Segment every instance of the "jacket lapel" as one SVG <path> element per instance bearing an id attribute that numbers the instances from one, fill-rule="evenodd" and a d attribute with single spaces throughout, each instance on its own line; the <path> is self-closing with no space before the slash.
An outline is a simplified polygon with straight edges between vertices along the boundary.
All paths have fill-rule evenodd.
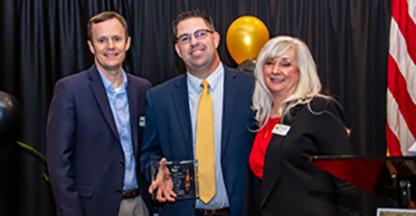
<path id="1" fill-rule="evenodd" d="M 137 102 L 138 102 L 137 97 L 138 92 L 137 90 L 133 88 L 133 84 L 132 86 L 130 80 L 130 76 L 131 75 L 127 74 L 127 91 L 129 107 L 130 117 L 131 134 L 133 143 L 134 151 L 136 153 L 138 149 L 138 137 L 137 131 L 138 133 L 137 122 L 138 118 L 137 107 L 138 107 Z"/>
<path id="2" fill-rule="evenodd" d="M 96 99 L 99 107 L 104 117 L 115 137 L 119 140 L 119 136 L 116 127 L 115 123 L 106 93 L 104 86 L 96 68 L 94 64 L 89 70 L 89 74 L 90 82 L 89 84 Z"/>
<path id="3" fill-rule="evenodd" d="M 180 124 L 177 125 L 184 129 L 180 130 L 184 138 L 185 145 L 187 146 L 187 152 L 188 156 L 193 158 L 192 133 L 190 115 L 188 97 L 187 76 L 183 75 L 178 81 L 178 82 L 174 84 L 174 88 L 172 92 L 172 99 L 175 107 L 176 115 Z M 174 130 L 176 129 L 171 129 Z"/>
<path id="4" fill-rule="evenodd" d="M 284 139 L 285 138 L 274 135 L 271 140 L 267 150 L 266 151 L 265 160 L 267 160 L 268 167 L 264 167 L 264 178 L 261 188 L 260 195 L 261 193 L 260 208 L 264 205 L 275 185 L 280 177 L 280 170 L 281 170 L 280 166 L 281 160 L 279 154 L 273 154 L 279 152 Z M 273 169 L 267 169 L 271 166 L 273 166 Z M 265 176 L 268 175 L 270 176 Z"/>
<path id="5" fill-rule="evenodd" d="M 238 93 L 238 88 L 236 88 L 235 83 L 236 79 L 238 75 L 237 72 L 236 72 L 229 70 L 225 67 L 224 68 L 224 80 L 223 113 L 222 129 L 221 146 L 221 153 L 223 154 L 225 151 L 232 126 L 233 118 L 234 118 L 235 106 Z"/>
<path id="6" fill-rule="evenodd" d="M 261 196 L 260 207 L 262 207 L 266 202 L 271 193 L 275 186 L 278 182 L 281 176 L 281 173 L 283 160 L 281 157 L 282 148 L 286 145 L 292 143 L 293 145 L 293 137 L 296 137 L 295 133 L 292 129 L 292 132 L 290 132 L 285 136 L 273 135 L 269 145 L 266 151 L 265 160 L 265 164 L 267 163 L 269 165 L 264 167 L 264 179 L 262 185 L 261 192 Z M 296 114 L 295 116 L 296 111 L 300 109 L 300 107 L 294 107 L 291 111 L 292 115 L 293 115 L 289 121 L 288 117 L 287 119 L 281 123 L 287 125 L 292 126 L 295 120 Z"/>

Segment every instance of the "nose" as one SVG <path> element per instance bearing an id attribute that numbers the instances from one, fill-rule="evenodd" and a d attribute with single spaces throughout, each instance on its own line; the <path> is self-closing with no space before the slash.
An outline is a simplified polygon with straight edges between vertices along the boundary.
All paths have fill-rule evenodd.
<path id="1" fill-rule="evenodd" d="M 272 74 L 280 74 L 281 72 L 280 68 L 278 64 L 273 64 L 272 69 Z"/>
<path id="2" fill-rule="evenodd" d="M 189 42 L 191 46 L 194 46 L 197 42 L 197 41 L 194 37 L 190 37 L 190 42 Z"/>
<path id="3" fill-rule="evenodd" d="M 114 48 L 114 41 L 110 39 L 109 41 L 108 39 L 108 48 L 111 48 L 109 49 Z"/>

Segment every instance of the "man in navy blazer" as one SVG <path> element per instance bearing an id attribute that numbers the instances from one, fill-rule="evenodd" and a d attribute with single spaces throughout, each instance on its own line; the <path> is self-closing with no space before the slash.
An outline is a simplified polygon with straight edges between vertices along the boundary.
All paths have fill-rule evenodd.
<path id="1" fill-rule="evenodd" d="M 132 215 L 149 216 L 149 210 L 145 203 L 147 192 L 145 181 L 136 164 L 139 158 L 137 153 L 141 145 L 145 108 L 145 93 L 151 86 L 149 81 L 126 73 L 122 68 L 126 53 L 130 46 L 130 40 L 125 19 L 115 12 L 103 12 L 91 18 L 88 24 L 88 45 L 95 58 L 95 64 L 86 70 L 62 79 L 56 83 L 54 94 L 50 107 L 47 125 L 47 147 L 48 167 L 58 215 L 72 215 L 76 216 L 87 215 Z"/>
<path id="2" fill-rule="evenodd" d="M 172 79 L 148 91 L 147 100 L 146 124 L 141 152 L 141 163 L 143 171 L 148 173 L 152 162 L 163 160 L 174 161 L 191 160 L 195 158 L 195 140 L 196 116 L 199 96 L 202 91 L 200 85 L 203 80 L 209 82 L 209 91 L 212 96 L 214 119 L 215 172 L 216 192 L 213 198 L 207 203 L 199 199 L 176 199 L 171 189 L 166 189 L 166 185 L 158 181 L 153 181 L 149 189 L 150 193 L 156 193 L 156 199 L 161 203 L 160 216 L 224 215 L 242 216 L 246 179 L 248 175 L 247 162 L 252 140 L 252 135 L 249 130 L 250 125 L 253 121 L 253 114 L 250 107 L 254 81 L 253 77 L 249 74 L 228 68 L 221 63 L 217 49 L 221 36 L 216 32 L 211 18 L 200 11 L 188 11 L 179 15 L 173 24 L 173 30 L 176 37 L 175 46 L 176 52 L 186 65 L 187 73 Z"/>

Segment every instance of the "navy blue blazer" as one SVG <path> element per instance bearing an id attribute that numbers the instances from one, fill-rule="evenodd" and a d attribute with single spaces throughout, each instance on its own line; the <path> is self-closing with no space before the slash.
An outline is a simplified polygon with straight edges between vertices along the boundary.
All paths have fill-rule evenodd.
<path id="1" fill-rule="evenodd" d="M 251 101 L 254 85 L 254 78 L 249 74 L 225 67 L 224 88 L 224 97 L 221 148 L 221 161 L 226 189 L 230 203 L 231 215 L 235 216 L 239 216 L 243 215 L 243 203 L 246 183 L 245 181 L 248 177 L 247 161 L 253 138 L 253 134 L 248 130 L 254 122 L 251 108 Z M 159 161 L 161 157 L 165 157 L 169 160 L 185 160 L 194 159 L 193 150 L 191 124 L 188 98 L 187 79 L 186 74 L 183 74 L 149 90 L 147 94 L 147 109 L 146 116 L 147 120 L 144 135 L 143 145 L 141 151 L 141 155 L 142 171 L 148 172 L 150 161 Z M 191 216 L 195 215 L 195 200 L 183 200 L 173 203 L 165 204 L 161 209 L 160 216 L 166 216 L 172 215 Z"/>
<path id="2" fill-rule="evenodd" d="M 117 215 L 122 198 L 120 193 L 123 186 L 124 170 L 124 155 L 118 135 L 117 129 L 101 78 L 95 65 L 86 70 L 62 79 L 57 82 L 49 111 L 47 126 L 47 149 L 48 167 L 52 188 L 56 203 L 58 215 Z M 143 129 L 139 127 L 139 118 L 145 114 L 145 91 L 151 87 L 150 81 L 127 74 L 128 85 L 127 89 L 128 95 L 132 136 L 137 161 L 139 161 L 138 150 L 140 148 Z M 137 169 L 140 189 L 146 190 L 144 179 Z"/>

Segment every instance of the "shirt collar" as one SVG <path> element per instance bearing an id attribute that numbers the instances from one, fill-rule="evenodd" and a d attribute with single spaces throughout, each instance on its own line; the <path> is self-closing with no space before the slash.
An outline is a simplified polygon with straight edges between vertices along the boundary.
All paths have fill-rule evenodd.
<path id="1" fill-rule="evenodd" d="M 104 76 L 102 71 L 101 71 L 97 68 L 98 71 L 100 75 L 101 79 L 103 82 L 104 86 L 106 90 L 112 93 L 119 92 L 121 92 L 127 88 L 127 76 L 125 71 L 123 70 L 125 69 L 121 69 L 122 78 L 122 82 L 119 88 L 118 89 L 117 87 L 118 91 L 114 87 L 110 81 Z"/>
<path id="2" fill-rule="evenodd" d="M 222 77 L 223 77 L 224 73 L 224 68 L 221 62 L 218 67 L 214 70 L 214 72 L 209 75 L 206 79 L 209 85 L 209 89 L 211 92 L 215 90 L 218 86 Z M 202 90 L 201 82 L 204 81 L 188 72 L 187 73 L 188 87 L 192 89 L 189 89 L 196 92 L 201 92 Z"/>

